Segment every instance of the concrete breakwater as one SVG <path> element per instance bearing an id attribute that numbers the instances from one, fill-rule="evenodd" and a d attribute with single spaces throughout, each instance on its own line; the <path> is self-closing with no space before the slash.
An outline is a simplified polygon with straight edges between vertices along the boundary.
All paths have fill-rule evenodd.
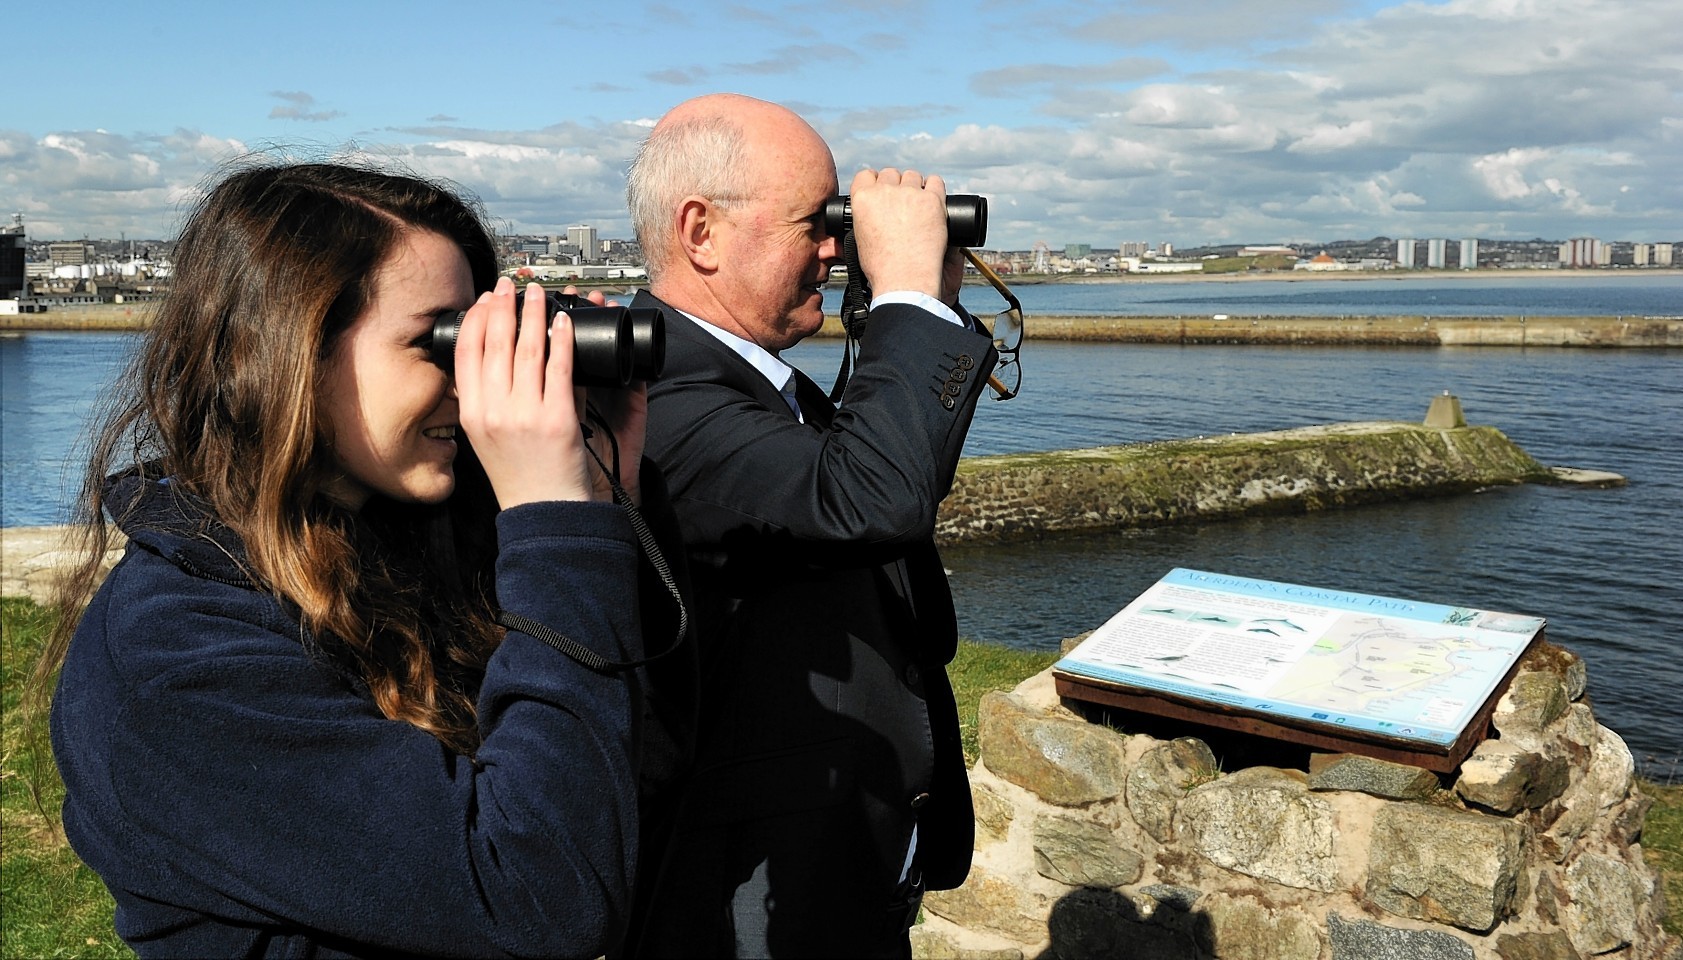
<path id="1" fill-rule="evenodd" d="M 1025 337 L 1032 340 L 1103 343 L 1137 343 L 1195 345 L 1283 345 L 1597 347 L 1683 347 L 1683 317 L 1569 316 L 1502 316 L 1480 317 L 1387 316 L 1318 317 L 1314 316 L 1111 316 L 1033 315 L 1025 321 Z M 841 337 L 844 333 L 838 318 L 828 318 L 820 336 Z"/>
<path id="2" fill-rule="evenodd" d="M 1323 317 L 1293 316 L 1247 317 L 1114 317 L 1046 316 L 1029 318 L 1025 325 L 1026 337 L 1050 340 L 1203 345 L 1243 344 L 1455 346 L 1678 347 L 1683 347 L 1683 318 L 1579 316 L 1565 317 L 1494 316 L 1490 317 L 1375 316 Z"/>
<path id="3" fill-rule="evenodd" d="M 1401 422 L 1360 422 L 1132 445 L 964 459 L 938 518 L 937 537 L 944 542 L 1026 539 L 1059 533 L 1134 527 L 1272 513 L 1295 513 L 1374 502 L 1456 494 L 1490 486 L 1531 482 L 1621 482 L 1617 476 L 1555 470 L 1542 465 L 1492 426 L 1441 428 Z"/>
<path id="4" fill-rule="evenodd" d="M 1575 316 L 1562 317 L 1502 316 L 1478 317 L 1386 316 L 1313 317 L 1309 316 L 1033 316 L 1028 317 L 1024 333 L 1029 339 L 1102 343 L 1364 345 L 1447 346 L 1683 347 L 1683 317 Z M 149 322 L 152 304 L 73 305 L 38 314 L 0 315 L 0 331 L 144 330 Z M 838 338 L 844 334 L 838 317 L 827 317 L 820 337 Z"/>

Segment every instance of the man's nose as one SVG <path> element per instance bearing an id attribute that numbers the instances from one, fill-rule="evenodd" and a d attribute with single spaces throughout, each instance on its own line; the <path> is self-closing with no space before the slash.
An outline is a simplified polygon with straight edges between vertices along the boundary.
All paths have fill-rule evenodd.
<path id="1" fill-rule="evenodd" d="M 818 255 L 821 260 L 836 261 L 841 259 L 839 238 L 827 233 L 819 244 Z"/>

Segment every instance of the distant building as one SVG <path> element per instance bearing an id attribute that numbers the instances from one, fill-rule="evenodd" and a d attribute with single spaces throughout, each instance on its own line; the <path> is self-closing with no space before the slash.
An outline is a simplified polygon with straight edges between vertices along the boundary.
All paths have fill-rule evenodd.
<path id="1" fill-rule="evenodd" d="M 1294 264 L 1294 269 L 1320 272 L 1333 271 L 1342 271 L 1350 269 L 1349 265 L 1339 261 L 1323 251 L 1312 258 Z"/>
<path id="2" fill-rule="evenodd" d="M 1238 252 L 1238 256 L 1242 257 L 1276 255 L 1296 256 L 1296 250 L 1288 246 L 1278 245 L 1262 245 L 1258 246 L 1244 246 Z"/>
<path id="3" fill-rule="evenodd" d="M 1203 272 L 1203 262 L 1172 262 L 1156 260 L 1143 260 L 1137 257 L 1117 258 L 1118 267 L 1125 272 L 1157 274 Z"/>
<path id="4" fill-rule="evenodd" d="M 1427 241 L 1428 248 L 1426 265 L 1428 269 L 1442 269 L 1446 264 L 1446 240 L 1442 238 L 1432 238 Z"/>
<path id="5" fill-rule="evenodd" d="M 48 245 L 48 258 L 53 264 L 72 266 L 87 265 L 92 259 L 92 252 L 89 244 L 83 241 L 70 241 L 68 242 L 53 242 Z"/>
<path id="6" fill-rule="evenodd" d="M 1398 239 L 1397 246 L 1396 264 L 1401 268 L 1414 268 L 1416 262 L 1415 255 L 1416 240 L 1412 239 Z"/>
<path id="7" fill-rule="evenodd" d="M 588 225 L 568 226 L 567 235 L 567 243 L 577 248 L 582 259 L 588 263 L 600 259 L 601 253 L 601 248 L 598 242 L 596 227 Z"/>
<path id="8" fill-rule="evenodd" d="M 1673 266 L 1673 245 L 1669 243 L 1655 243 L 1653 247 L 1652 263 L 1656 266 Z"/>
<path id="9" fill-rule="evenodd" d="M 1119 247 L 1118 256 L 1124 258 L 1132 257 L 1136 258 L 1143 257 L 1150 251 L 1150 244 L 1146 242 L 1122 242 Z"/>
<path id="10" fill-rule="evenodd" d="M 1635 266 L 1646 266 L 1650 264 L 1652 256 L 1652 245 L 1645 243 L 1635 243 L 1632 248 L 1632 264 Z"/>
<path id="11" fill-rule="evenodd" d="M 1587 237 L 1571 238 L 1559 247 L 1559 261 L 1562 266 L 1571 267 L 1593 267 L 1610 263 L 1610 249 L 1598 239 Z"/>
<path id="12" fill-rule="evenodd" d="M 1460 241 L 1459 260 L 1460 269 L 1467 270 L 1476 269 L 1478 265 L 1478 259 L 1479 241 L 1475 238 L 1465 238 Z"/>
<path id="13" fill-rule="evenodd" d="M 21 215 L 17 215 L 13 224 L 0 227 L 0 300 L 15 300 L 27 296 L 26 241 Z"/>
<path id="14" fill-rule="evenodd" d="M 642 258 L 641 247 L 633 240 L 609 239 L 603 241 L 604 257 L 610 261 L 633 262 L 640 262 Z"/>
<path id="15" fill-rule="evenodd" d="M 1090 244 L 1082 243 L 1066 243 L 1064 252 L 1064 256 L 1069 259 L 1074 260 L 1090 257 L 1092 249 Z"/>

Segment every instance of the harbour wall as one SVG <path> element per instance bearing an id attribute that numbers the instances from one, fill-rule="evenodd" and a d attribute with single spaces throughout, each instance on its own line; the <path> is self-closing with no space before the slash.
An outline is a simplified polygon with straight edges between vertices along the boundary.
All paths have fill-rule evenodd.
<path id="1" fill-rule="evenodd" d="M 1205 345 L 1216 344 L 1247 344 L 1465 346 L 1683 347 L 1683 318 L 1611 317 L 1574 316 L 1560 317 L 1495 316 L 1491 317 L 1370 316 L 1328 317 L 1284 316 L 1258 317 L 1103 317 L 1049 316 L 1028 318 L 1024 335 L 1049 340 Z"/>
<path id="2" fill-rule="evenodd" d="M 1024 333 L 1031 340 L 1120 343 L 1159 343 L 1193 345 L 1242 344 L 1454 346 L 1683 347 L 1683 317 L 1579 316 L 1545 317 L 1517 316 L 1461 317 L 1399 316 L 1314 317 L 1310 316 L 1165 316 L 1149 317 L 1038 315 L 1028 317 Z M 36 314 L 0 315 L 0 331 L 105 330 L 145 330 L 152 304 L 67 306 Z M 819 337 L 839 338 L 843 333 L 839 318 L 827 317 Z"/>
<path id="3" fill-rule="evenodd" d="M 1285 345 L 1585 347 L 1683 347 L 1683 317 L 1571 316 L 1543 317 L 1517 316 L 1463 317 L 1401 316 L 1168 316 L 1146 317 L 1035 315 L 1025 321 L 1025 338 L 1033 340 L 1080 342 L 1203 345 L 1265 344 Z M 821 336 L 840 337 L 843 333 L 839 320 L 828 318 Z"/>
<path id="4" fill-rule="evenodd" d="M 1136 527 L 1274 513 L 1297 513 L 1376 502 L 1449 495 L 1491 486 L 1532 482 L 1620 482 L 1612 475 L 1581 476 L 1543 466 L 1493 426 L 1439 428 L 1412 423 L 1380 421 L 1311 426 L 1287 430 L 1073 450 L 967 458 L 960 463 L 952 489 L 939 514 L 936 538 L 945 543 L 1029 539 L 1055 534 Z"/>

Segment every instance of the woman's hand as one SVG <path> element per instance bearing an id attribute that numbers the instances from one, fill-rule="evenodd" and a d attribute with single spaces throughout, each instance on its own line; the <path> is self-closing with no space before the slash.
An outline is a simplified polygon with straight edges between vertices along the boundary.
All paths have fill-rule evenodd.
<path id="1" fill-rule="evenodd" d="M 462 424 L 486 472 L 502 509 L 537 501 L 602 499 L 591 476 L 598 471 L 586 452 L 581 425 L 583 394 L 573 388 L 573 327 L 565 312 L 546 328 L 544 290 L 536 283 L 527 286 L 521 306 L 521 323 L 515 322 L 516 292 L 512 280 L 500 278 L 493 291 L 483 294 L 462 320 L 455 360 L 455 381 Z M 641 424 L 639 420 L 637 452 L 641 454 Z"/>
<path id="2" fill-rule="evenodd" d="M 605 420 L 615 440 L 611 443 L 598 422 L 592 422 L 593 436 L 587 442 L 604 464 L 611 468 L 616 464 L 614 447 L 616 443 L 620 485 L 634 501 L 640 504 L 640 465 L 643 454 L 647 408 L 647 392 L 645 383 L 637 382 L 624 389 L 594 388 L 587 391 L 589 407 Z M 607 476 L 591 462 L 594 489 L 598 499 L 612 499 Z M 614 306 L 618 302 L 606 300 L 601 291 L 595 290 L 585 297 L 598 306 Z M 577 288 L 569 284 L 562 293 L 577 295 Z M 580 409 L 585 409 L 585 391 L 581 391 Z"/>

